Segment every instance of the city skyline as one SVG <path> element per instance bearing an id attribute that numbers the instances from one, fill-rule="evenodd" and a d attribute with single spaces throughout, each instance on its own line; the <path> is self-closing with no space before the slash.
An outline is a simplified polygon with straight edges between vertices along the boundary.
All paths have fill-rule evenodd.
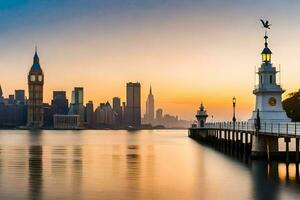
<path id="1" fill-rule="evenodd" d="M 74 109 L 74 104 L 81 104 L 82 106 L 87 105 L 91 102 L 93 102 L 93 99 L 88 99 L 88 100 L 83 97 L 83 89 L 85 88 L 76 86 L 70 91 L 70 94 L 68 95 L 65 89 L 51 91 L 51 95 L 53 94 L 48 102 L 43 100 L 44 92 L 43 88 L 42 91 L 42 95 L 39 94 L 38 96 L 42 96 L 42 103 L 51 105 L 53 104 L 53 100 L 55 100 L 55 93 L 58 93 L 63 92 L 67 101 L 70 100 L 70 109 L 69 114 L 71 115 L 78 114 L 77 110 L 74 114 L 73 107 Z M 17 91 L 19 91 L 23 92 L 24 100 L 25 102 L 25 97 L 28 102 L 29 102 L 30 92 L 28 88 L 24 89 L 14 89 L 14 93 L 10 94 L 6 94 L 3 93 L 1 83 L 0 86 L 0 97 L 4 97 L 5 99 L 5 95 L 6 95 L 8 100 L 11 98 L 15 98 L 16 101 L 17 99 Z M 28 81 L 32 81 L 32 79 L 34 75 L 31 75 L 32 71 L 32 69 L 38 68 L 39 72 L 41 70 L 39 57 L 38 55 L 38 51 L 37 46 L 36 44 L 33 59 L 33 64 L 31 67 L 29 74 L 27 78 Z M 150 92 L 148 95 L 147 100 L 145 100 L 146 104 L 146 106 L 145 107 L 141 106 L 140 113 L 144 112 L 146 117 L 147 115 L 147 106 L 149 98 L 149 95 L 153 98 L 152 91 L 152 87 L 150 84 Z M 118 96 L 112 97 L 104 101 L 109 102 L 113 105 L 114 101 L 114 98 L 119 98 L 121 101 L 120 95 L 116 95 Z M 155 111 L 153 106 L 152 117 L 152 123 L 147 119 L 145 122 L 150 124 L 153 124 L 154 120 L 154 113 Z M 40 75 L 33 80 L 36 81 L 40 81 Z M 41 72 L 43 77 L 41 79 L 44 83 L 44 76 L 42 70 Z M 175 114 L 175 116 L 179 119 L 184 119 L 179 116 Z M 94 104 L 101 106 L 102 102 L 97 103 L 99 104 Z M 141 88 L 138 90 L 141 90 L 142 86 L 138 86 Z M 83 113 L 83 109 L 81 109 L 81 113 Z M 127 99 L 124 96 L 123 100 Z M 138 118 L 142 119 L 141 115 Z M 166 115 L 170 116 L 172 115 L 168 114 Z M 193 120 L 191 119 L 187 119 L 191 121 Z M 140 85 L 139 81 L 137 83 Z M 79 95 L 79 90 L 81 91 Z M 140 95 L 141 91 L 140 93 L 139 91 L 139 97 Z M 154 105 L 154 102 L 151 103 Z M 128 81 L 126 84 L 128 85 Z M 83 118 L 82 121 L 84 121 Z"/>
<path id="2" fill-rule="evenodd" d="M 123 101 L 118 97 L 113 97 L 111 103 L 107 101 L 94 106 L 93 100 L 84 101 L 84 87 L 75 86 L 71 93 L 70 104 L 65 91 L 61 90 L 52 92 L 52 98 L 51 103 L 44 102 L 44 73 L 40 63 L 40 59 L 38 55 L 37 47 L 35 47 L 35 52 L 33 58 L 33 63 L 27 76 L 28 94 L 28 99 L 25 95 L 25 90 L 15 89 L 15 93 L 5 97 L 3 94 L 1 84 L 0 87 L 0 127 L 5 127 L 25 129 L 39 129 L 43 128 L 48 129 L 106 129 L 104 128 L 137 130 L 143 128 L 147 129 L 160 128 L 178 128 L 189 127 L 192 121 L 182 120 L 177 116 L 173 116 L 167 113 L 163 115 L 162 109 L 158 109 L 159 115 L 154 118 L 154 97 L 152 93 L 152 87 L 150 86 L 149 94 L 146 103 L 146 111 L 143 119 L 142 117 L 141 104 L 141 84 L 138 82 L 126 82 L 126 97 Z"/>
<path id="3" fill-rule="evenodd" d="M 258 67 L 260 62 L 260 53 L 263 46 L 263 41 L 261 37 L 263 30 L 257 32 L 257 24 L 260 18 L 272 18 L 272 23 L 276 25 L 271 33 L 270 46 L 274 53 L 273 60 L 276 67 L 281 64 L 283 88 L 287 90 L 284 97 L 289 93 L 299 89 L 296 75 L 300 72 L 298 68 L 297 53 L 300 43 L 297 39 L 300 29 L 288 26 L 286 22 L 295 23 L 300 19 L 298 12 L 293 12 L 296 8 L 295 4 L 285 4 L 279 1 L 272 2 L 248 1 L 236 2 L 230 1 L 225 4 L 220 1 L 159 1 L 161 0 L 139 2 L 119 1 L 115 3 L 108 3 L 104 1 L 92 1 L 87 5 L 82 1 L 78 1 L 70 6 L 72 1 L 54 2 L 45 2 L 14 0 L 1 4 L 3 11 L 1 15 L 2 29 L 0 33 L 2 46 L 7 47 L 0 50 L 1 66 L 4 70 L 0 77 L 2 88 L 5 95 L 13 93 L 15 88 L 26 89 L 26 78 L 22 75 L 27 72 L 31 64 L 32 49 L 36 43 L 39 47 L 40 55 L 43 59 L 42 64 L 46 74 L 45 95 L 45 102 L 51 102 L 51 92 L 55 90 L 66 90 L 69 99 L 73 86 L 81 86 L 86 88 L 86 102 L 92 99 L 96 105 L 114 96 L 120 96 L 124 100 L 125 94 L 122 86 L 131 80 L 138 81 L 145 86 L 152 84 L 155 88 L 157 98 L 155 102 L 169 113 L 175 113 L 185 119 L 194 119 L 195 111 L 202 101 L 215 120 L 229 119 L 231 112 L 231 100 L 232 96 L 237 96 L 237 119 L 246 120 L 254 107 L 255 97 L 251 93 L 254 83 L 254 66 Z M 146 100 L 148 91 L 144 88 L 141 92 L 142 103 Z M 266 17 L 265 10 L 266 6 L 272 11 Z M 223 75 L 237 73 L 235 78 Z M 110 85 L 109 89 L 100 85 Z M 220 85 L 227 89 L 219 90 Z M 142 113 L 146 108 L 142 106 Z M 24 34 L 19 35 L 20 31 Z"/>

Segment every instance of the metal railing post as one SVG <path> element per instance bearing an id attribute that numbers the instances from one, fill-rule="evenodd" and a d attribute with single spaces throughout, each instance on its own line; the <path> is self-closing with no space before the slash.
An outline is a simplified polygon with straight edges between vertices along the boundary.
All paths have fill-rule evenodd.
<path id="1" fill-rule="evenodd" d="M 271 123 L 271 134 L 273 134 L 273 123 Z"/>

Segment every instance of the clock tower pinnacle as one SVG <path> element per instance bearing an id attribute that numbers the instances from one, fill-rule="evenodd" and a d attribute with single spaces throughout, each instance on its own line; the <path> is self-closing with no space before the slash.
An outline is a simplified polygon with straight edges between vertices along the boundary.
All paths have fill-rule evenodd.
<path id="1" fill-rule="evenodd" d="M 28 86 L 29 94 L 28 105 L 28 109 L 27 126 L 30 128 L 41 128 L 43 125 L 43 94 L 44 76 L 43 72 L 41 68 L 37 51 L 36 47 L 35 52 L 33 59 L 33 64 L 29 72 L 28 77 Z"/>

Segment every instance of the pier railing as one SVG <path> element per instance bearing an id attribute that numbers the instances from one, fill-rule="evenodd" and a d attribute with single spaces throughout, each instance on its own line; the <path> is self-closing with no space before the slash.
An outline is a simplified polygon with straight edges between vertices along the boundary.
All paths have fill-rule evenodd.
<path id="1" fill-rule="evenodd" d="M 263 122 L 260 124 L 260 128 L 258 132 L 260 134 L 267 134 L 276 135 L 281 136 L 279 135 L 294 136 L 300 136 L 300 122 L 278 123 Z M 254 123 L 246 122 L 235 122 L 237 123 L 229 122 L 216 122 L 212 123 L 207 123 L 205 124 L 205 128 L 216 129 L 225 129 L 229 130 L 246 131 L 251 131 L 255 132 L 256 131 Z"/>

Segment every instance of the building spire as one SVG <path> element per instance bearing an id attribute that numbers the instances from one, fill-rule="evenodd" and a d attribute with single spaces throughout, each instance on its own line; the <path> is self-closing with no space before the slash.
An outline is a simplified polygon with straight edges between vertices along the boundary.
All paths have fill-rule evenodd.
<path id="1" fill-rule="evenodd" d="M 37 51 L 37 45 L 35 45 L 35 52 L 33 62 L 33 64 L 39 64 L 39 59 Z"/>
<path id="2" fill-rule="evenodd" d="M 150 94 L 152 94 L 152 87 L 150 83 Z"/>

